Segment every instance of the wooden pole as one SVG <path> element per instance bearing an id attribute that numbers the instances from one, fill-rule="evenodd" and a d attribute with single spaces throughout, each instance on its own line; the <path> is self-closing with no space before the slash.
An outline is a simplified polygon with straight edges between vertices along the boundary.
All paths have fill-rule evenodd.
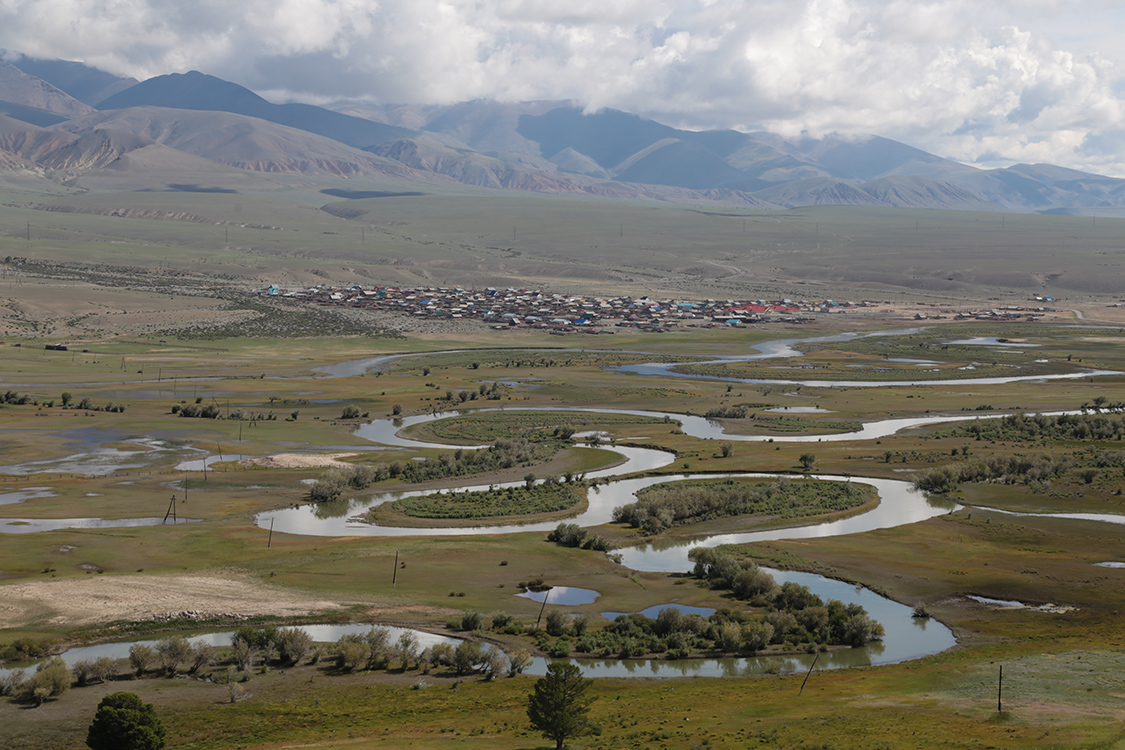
<path id="1" fill-rule="evenodd" d="M 812 664 L 806 675 L 799 691 L 799 698 L 803 691 L 803 690 L 816 664 L 820 654 L 819 650 L 815 656 Z"/>
<path id="2" fill-rule="evenodd" d="M 999 668 L 998 692 L 997 697 L 997 708 L 998 712 L 1002 712 L 1002 692 L 1003 670 L 1002 663 Z"/>
<path id="3" fill-rule="evenodd" d="M 541 608 L 536 624 L 536 629 L 538 629 L 549 595 L 552 589 L 548 588 L 545 593 L 544 599 Z"/>
<path id="4" fill-rule="evenodd" d="M 268 537 L 267 549 L 272 548 L 272 535 L 274 524 L 275 519 L 271 517 L 271 524 Z"/>
<path id="5" fill-rule="evenodd" d="M 392 578 L 392 588 L 396 587 L 397 583 L 397 573 L 399 562 L 399 551 L 396 549 L 396 553 Z"/>
<path id="6" fill-rule="evenodd" d="M 161 525 L 164 525 L 168 519 L 169 515 L 173 515 L 174 521 L 175 522 L 174 514 L 175 508 L 175 495 L 173 494 L 171 498 L 169 506 L 163 519 Z"/>

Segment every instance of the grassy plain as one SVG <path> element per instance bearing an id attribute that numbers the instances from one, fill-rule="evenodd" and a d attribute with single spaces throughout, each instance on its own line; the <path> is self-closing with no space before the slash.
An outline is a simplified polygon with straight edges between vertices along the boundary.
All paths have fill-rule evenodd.
<path id="1" fill-rule="evenodd" d="M 758 543 L 736 551 L 762 561 L 863 583 L 909 605 L 923 604 L 960 638 L 952 651 L 897 665 L 815 673 L 799 698 L 801 677 L 598 681 L 594 714 L 604 733 L 574 743 L 583 747 L 1123 747 L 1120 622 L 1125 571 L 1092 563 L 1125 560 L 1122 527 L 1099 522 L 1011 516 L 996 511 L 1125 513 L 1121 468 L 1103 467 L 1090 483 L 1079 474 L 1121 441 L 979 442 L 934 426 L 870 441 L 789 443 L 786 436 L 885 418 L 1071 409 L 1098 399 L 1125 401 L 1125 375 L 1001 384 L 931 382 L 940 377 L 1045 374 L 1096 368 L 1125 371 L 1122 328 L 1066 327 L 1069 309 L 1110 321 L 1121 313 L 1101 284 L 1116 285 L 1118 222 L 1065 217 L 995 216 L 926 212 L 825 209 L 720 215 L 691 209 L 522 198 L 504 203 L 471 192 L 349 201 L 342 216 L 264 196 L 179 195 L 180 217 L 158 217 L 167 197 L 142 193 L 53 197 L 25 196 L 0 210 L 4 252 L 30 262 L 4 264 L 0 389 L 29 394 L 36 404 L 0 404 L 0 531 L 34 519 L 161 517 L 175 494 L 177 525 L 6 533 L 0 546 L 0 646 L 22 636 L 64 643 L 153 631 L 153 613 L 190 609 L 238 613 L 238 601 L 210 599 L 189 577 L 256 587 L 246 612 L 358 617 L 438 629 L 470 608 L 534 622 L 540 604 L 511 595 L 528 579 L 598 590 L 599 601 L 568 612 L 632 611 L 667 602 L 723 608 L 730 600 L 683 577 L 629 571 L 598 552 L 559 547 L 533 532 L 459 537 L 316 537 L 273 533 L 253 525 L 257 513 L 302 503 L 323 468 L 244 465 L 239 458 L 297 452 L 374 465 L 448 453 L 376 445 L 353 434 L 361 421 L 449 409 L 446 393 L 501 381 L 503 398 L 456 405 L 467 408 L 573 407 L 658 410 L 687 415 L 748 404 L 758 418 L 725 420 L 730 433 L 774 434 L 776 442 L 724 442 L 687 436 L 674 421 L 590 414 L 577 429 L 602 429 L 619 442 L 675 451 L 676 460 L 655 474 L 766 471 L 800 474 L 802 453 L 814 452 L 818 473 L 903 479 L 965 458 L 1049 453 L 1069 457 L 1073 467 L 1046 486 L 964 483 L 953 497 L 966 507 L 924 522 L 855 536 Z M 177 747 L 470 747 L 527 748 L 545 745 L 525 726 L 524 703 L 532 678 L 485 681 L 437 676 L 415 691 L 419 673 L 340 675 L 325 666 L 305 666 L 252 677 L 249 700 L 229 705 L 219 685 L 151 677 L 74 690 L 36 710 L 0 703 L 0 744 L 13 747 L 78 748 L 100 694 L 124 687 L 156 702 Z M 386 337 L 381 319 L 358 319 L 365 331 L 345 334 L 324 310 L 276 320 L 277 335 L 206 339 L 175 335 L 194 326 L 228 327 L 271 314 L 244 304 L 234 293 L 264 282 L 544 284 L 555 290 L 746 296 L 872 296 L 912 304 L 822 318 L 813 325 L 679 331 L 659 336 L 626 331 L 581 340 L 443 324 Z M 724 376 L 857 380 L 904 379 L 931 368 L 916 385 L 893 387 L 794 386 L 624 375 L 606 367 L 648 361 L 679 361 L 750 352 L 762 340 L 923 325 L 924 331 L 808 346 L 804 356 L 729 367 Z M 614 459 L 604 452 L 577 447 L 548 462 L 489 476 L 372 485 L 322 512 L 349 514 L 375 493 L 481 484 L 605 467 Z M 939 315 L 1051 293 L 1064 296 L 1049 322 L 1000 324 L 910 321 L 919 300 Z M 566 422 L 483 414 L 416 427 L 415 437 L 476 442 Z M 414 353 L 379 372 L 335 379 L 313 373 L 321 365 L 391 353 Z M 658 541 L 771 521 L 757 517 L 677 528 Z M 827 413 L 784 414 L 785 433 L 762 430 L 767 408 L 817 406 Z M 1070 609 L 997 609 L 966 598 L 970 594 Z M 1012 682 L 1002 715 L 995 711 L 995 670 L 1001 662 Z M 219 408 L 221 419 L 183 418 L 171 411 L 197 402 Z M 1035 348 L 953 344 L 977 336 L 1003 337 Z M 129 593 L 134 580 L 168 582 L 160 597 Z M 1012 273 L 1011 252 L 980 253 L 981 246 L 1018 249 L 1029 272 Z M 642 540 L 631 529 L 595 529 L 622 546 Z M 191 626 L 228 627 L 231 620 L 215 615 Z M 341 419 L 350 404 L 368 418 Z M 181 463 L 217 457 L 207 469 Z M 391 584 L 395 556 L 406 565 Z M 43 350 L 64 340 L 69 352 Z M 42 211 L 45 203 L 79 210 Z"/>

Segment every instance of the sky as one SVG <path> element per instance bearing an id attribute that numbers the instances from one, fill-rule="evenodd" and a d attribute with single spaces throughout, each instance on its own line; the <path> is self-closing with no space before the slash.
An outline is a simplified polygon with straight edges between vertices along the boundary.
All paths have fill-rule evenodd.
<path id="1" fill-rule="evenodd" d="M 767 130 L 785 135 L 874 134 L 896 139 L 945 157 L 981 166 L 1044 162 L 1125 178 L 1125 2 L 1105 0 L 577 0 L 33 0 L 0 0 L 0 46 L 38 57 L 78 60 L 116 74 L 139 78 L 196 69 L 243 85 L 275 101 L 326 102 L 347 97 L 381 103 L 440 104 L 485 97 L 504 101 L 571 100 L 590 111 L 606 107 L 634 112 L 681 128 Z"/>

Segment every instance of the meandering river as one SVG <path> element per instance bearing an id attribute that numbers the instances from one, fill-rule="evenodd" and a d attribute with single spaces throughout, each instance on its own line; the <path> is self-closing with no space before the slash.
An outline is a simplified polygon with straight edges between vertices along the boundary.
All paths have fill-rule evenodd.
<path id="1" fill-rule="evenodd" d="M 683 572 L 692 567 L 687 554 L 691 547 L 852 534 L 918 522 L 956 509 L 957 505 L 929 500 L 904 481 L 866 478 L 859 481 L 874 487 L 880 499 L 875 509 L 840 520 L 791 528 L 738 532 L 702 537 L 689 543 L 642 545 L 618 550 L 623 566 L 642 571 Z M 862 604 L 887 630 L 882 642 L 820 655 L 817 665 L 824 668 L 893 663 L 943 651 L 956 643 L 951 631 L 939 622 L 912 618 L 912 609 L 860 587 L 808 573 L 771 571 L 780 582 L 794 581 L 810 587 L 818 596 Z M 325 505 L 282 509 L 260 514 L 254 523 L 281 533 L 324 536 L 452 536 L 544 532 L 554 528 L 557 522 L 433 528 L 386 527 L 356 522 L 353 517 L 370 507 L 421 492 L 401 492 Z M 827 435 L 758 436 L 725 434 L 721 424 L 705 418 L 654 411 L 599 409 L 564 409 L 663 418 L 679 421 L 684 432 L 695 437 L 740 441 L 813 442 L 874 439 L 913 427 L 982 418 L 978 415 L 892 419 L 868 423 L 857 431 Z M 580 665 L 588 676 L 667 675 L 720 676 L 750 674 L 777 666 L 764 659 L 634 660 L 583 660 Z M 636 492 L 654 484 L 689 479 L 691 474 L 620 479 L 590 489 L 588 507 L 571 521 L 587 527 L 609 522 L 613 508 L 634 501 Z M 980 384 L 1091 377 L 1115 372 L 1091 370 L 1058 375 L 944 380 L 869 381 L 709 378 L 735 382 L 833 387 L 887 387 L 911 385 Z M 375 443 L 410 448 L 481 448 L 425 442 L 399 436 L 403 428 L 452 415 L 438 414 L 375 421 L 358 429 L 356 434 Z M 609 479 L 668 466 L 675 459 L 672 454 L 647 448 L 614 446 L 624 463 L 585 475 L 588 479 Z M 795 344 L 851 340 L 863 336 L 910 334 L 920 329 L 779 340 L 757 344 L 755 353 L 719 358 L 712 362 L 732 362 L 802 355 Z M 409 354 L 374 357 L 317 369 L 327 377 L 346 377 L 382 367 Z M 706 378 L 673 371 L 674 363 L 654 363 L 614 368 L 620 373 L 685 378 Z M 70 659 L 127 655 L 128 643 L 101 645 L 67 652 Z M 814 656 L 788 653 L 782 657 L 782 672 L 807 668 Z M 230 641 L 228 633 L 199 636 L 217 645 Z M 770 478 L 772 474 L 738 473 L 719 477 Z M 530 671 L 541 673 L 546 664 L 538 659 Z M 846 477 L 818 475 L 814 478 L 850 481 Z M 482 485 L 457 488 L 466 491 L 488 489 Z M 317 632 L 318 640 L 336 639 Z M 139 525 L 156 519 L 133 519 Z M 128 518 L 113 524 L 129 524 Z"/>

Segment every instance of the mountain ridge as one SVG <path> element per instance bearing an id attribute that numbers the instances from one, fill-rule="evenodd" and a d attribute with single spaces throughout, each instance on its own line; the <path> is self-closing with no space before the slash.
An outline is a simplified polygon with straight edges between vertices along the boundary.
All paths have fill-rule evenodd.
<path id="1" fill-rule="evenodd" d="M 6 53 L 0 64 L 0 115 L 54 131 L 81 135 L 78 141 L 61 145 L 56 161 L 26 151 L 27 144 L 50 137 L 24 134 L 22 143 L 0 139 L 1 169 L 26 169 L 29 163 L 50 172 L 106 167 L 102 162 L 116 152 L 118 159 L 142 147 L 122 136 L 123 132 L 228 167 L 254 172 L 356 180 L 392 178 L 435 184 L 457 182 L 476 188 L 595 196 L 609 199 L 720 203 L 771 208 L 823 205 L 850 205 L 1030 212 L 1084 211 L 1125 206 L 1125 180 L 1049 165 L 1018 164 L 1002 169 L 978 169 L 878 135 L 785 138 L 766 132 L 682 130 L 635 114 L 608 109 L 588 113 L 570 101 L 503 102 L 476 100 L 446 105 L 381 105 L 368 102 L 335 102 L 332 109 L 297 103 L 274 104 L 244 86 L 196 71 L 158 76 L 139 83 L 72 62 L 39 60 Z M 96 130 L 120 131 L 117 135 L 92 137 Z M 97 102 L 97 111 L 74 96 Z M 176 159 L 161 157 L 152 163 L 165 164 Z"/>

